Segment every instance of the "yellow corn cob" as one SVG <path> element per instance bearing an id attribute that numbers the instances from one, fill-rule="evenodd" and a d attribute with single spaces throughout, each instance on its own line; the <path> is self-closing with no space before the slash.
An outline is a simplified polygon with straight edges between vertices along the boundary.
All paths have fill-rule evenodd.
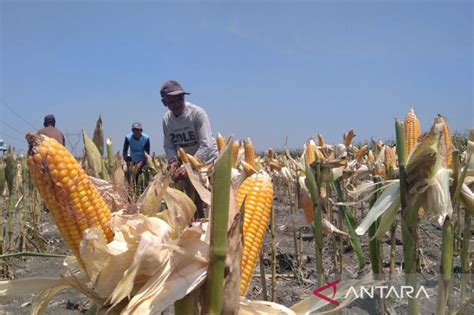
<path id="1" fill-rule="evenodd" d="M 179 159 L 180 159 L 182 163 L 186 164 L 190 162 L 188 157 L 187 154 L 183 148 L 179 147 L 178 150 Z"/>
<path id="2" fill-rule="evenodd" d="M 407 114 L 405 118 L 404 124 L 406 144 L 406 147 L 407 157 L 418 142 L 419 138 L 421 134 L 421 126 L 419 120 L 416 115 L 414 109 L 412 108 Z"/>
<path id="3" fill-rule="evenodd" d="M 256 164 L 256 155 L 254 147 L 249 137 L 244 140 L 244 156 L 245 162 L 246 162 L 254 168 L 255 168 Z"/>
<path id="4" fill-rule="evenodd" d="M 439 114 L 438 113 L 438 117 L 437 121 L 442 124 L 442 134 L 440 142 L 441 150 L 440 150 L 443 157 L 443 166 L 447 168 L 452 168 L 452 164 L 453 160 L 452 161 L 453 145 L 452 136 L 447 122 L 445 118 Z"/>
<path id="5" fill-rule="evenodd" d="M 254 167 L 245 161 L 242 160 L 241 163 L 245 173 L 246 173 L 247 176 L 250 176 L 256 173 L 256 171 Z"/>
<path id="6" fill-rule="evenodd" d="M 354 129 L 351 129 L 344 135 L 343 144 L 347 146 L 351 145 L 352 141 L 355 136 Z"/>
<path id="7" fill-rule="evenodd" d="M 112 241 L 113 233 L 109 226 L 111 212 L 86 173 L 68 150 L 54 139 L 41 135 L 29 133 L 26 137 L 30 148 L 28 154 L 28 166 L 34 183 L 48 207 L 58 227 L 70 249 L 82 264 L 79 252 L 79 247 L 84 229 L 92 227 L 101 228 L 107 240 Z"/>
<path id="8" fill-rule="evenodd" d="M 272 160 L 271 160 L 269 164 L 272 169 L 280 170 L 281 169 L 284 167 L 284 164 L 280 163 L 278 160 L 274 159 Z"/>
<path id="9" fill-rule="evenodd" d="M 202 168 L 203 164 L 199 159 L 192 155 L 188 154 L 186 154 L 189 162 L 192 166 L 194 169 L 199 170 Z"/>
<path id="10" fill-rule="evenodd" d="M 368 149 L 367 145 L 364 145 L 364 146 L 360 148 L 357 152 L 355 156 L 355 160 L 358 162 L 361 162 L 364 156 Z"/>
<path id="11" fill-rule="evenodd" d="M 305 181 L 305 176 L 301 176 L 303 177 L 299 177 L 300 189 L 299 188 L 298 201 L 299 205 L 298 208 L 302 208 L 304 211 L 304 215 L 307 223 L 312 224 L 314 220 L 314 209 L 310 193 L 306 186 Z"/>
<path id="12" fill-rule="evenodd" d="M 316 156 L 315 147 L 311 142 L 309 139 L 306 144 L 305 158 L 308 165 L 310 165 L 316 160 Z"/>
<path id="13" fill-rule="evenodd" d="M 256 265 L 262 245 L 267 226 L 269 222 L 272 209 L 273 193 L 273 187 L 270 176 L 266 172 L 262 171 L 245 179 L 238 189 L 237 196 L 239 207 L 241 206 L 245 197 L 245 202 L 243 232 L 244 242 L 242 262 L 241 268 L 242 272 L 242 277 L 240 291 L 240 296 L 245 296 L 248 292 L 250 281 Z"/>
<path id="14" fill-rule="evenodd" d="M 237 140 L 236 139 L 233 143 L 232 150 L 232 167 L 235 168 L 236 168 L 237 164 L 237 162 L 240 146 L 240 142 Z"/>
<path id="15" fill-rule="evenodd" d="M 223 136 L 219 133 L 218 134 L 216 139 L 218 151 L 221 152 L 225 146 L 225 140 Z"/>

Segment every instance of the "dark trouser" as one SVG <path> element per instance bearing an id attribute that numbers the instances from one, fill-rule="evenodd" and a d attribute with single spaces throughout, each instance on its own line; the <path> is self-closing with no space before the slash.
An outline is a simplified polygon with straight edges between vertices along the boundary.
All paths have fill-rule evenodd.
<path id="1" fill-rule="evenodd" d="M 194 216 L 194 220 L 197 221 L 203 218 L 205 218 L 204 207 L 204 203 L 203 201 L 189 179 L 189 178 L 185 177 L 187 178 L 180 180 L 180 182 L 182 186 L 184 191 L 193 201 L 196 206 L 196 211 Z"/>

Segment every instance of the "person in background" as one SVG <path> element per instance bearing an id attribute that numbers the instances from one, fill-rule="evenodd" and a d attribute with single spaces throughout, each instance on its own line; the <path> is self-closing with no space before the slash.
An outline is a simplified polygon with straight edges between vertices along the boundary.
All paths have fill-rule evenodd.
<path id="1" fill-rule="evenodd" d="M 130 166 L 132 165 L 136 167 L 135 171 L 136 171 L 137 176 L 140 174 L 143 168 L 147 163 L 147 159 L 145 153 L 150 154 L 150 141 L 149 136 L 145 133 L 143 133 L 143 128 L 140 122 L 133 123 L 131 128 L 132 132 L 126 135 L 123 146 L 123 157 L 126 162 L 130 172 Z M 128 153 L 130 148 L 130 154 Z"/>
<path id="2" fill-rule="evenodd" d="M 191 187 L 184 168 L 179 166 L 178 155 L 177 151 L 180 147 L 188 154 L 193 155 L 205 164 L 211 164 L 216 160 L 218 153 L 216 142 L 212 135 L 210 123 L 207 115 L 204 109 L 185 100 L 185 95 L 189 95 L 177 81 L 169 80 L 163 84 L 160 90 L 163 105 L 169 109 L 164 115 L 163 120 L 164 149 L 168 160 L 168 168 L 174 180 L 178 181 L 182 181 L 186 192 L 190 195 L 194 195 L 198 197 L 195 203 L 197 207 L 196 218 L 204 218 L 203 203 L 198 194 L 194 194 L 190 191 Z"/>
<path id="3" fill-rule="evenodd" d="M 37 131 L 38 134 L 42 134 L 51 138 L 53 138 L 58 141 L 58 142 L 64 146 L 65 146 L 65 139 L 64 135 L 60 130 L 55 127 L 56 122 L 55 117 L 53 114 L 49 114 L 44 117 L 44 121 L 43 126 L 45 127 Z M 49 212 L 49 209 L 47 207 L 45 202 L 43 202 L 43 211 L 45 212 Z"/>
<path id="4" fill-rule="evenodd" d="M 170 110 L 164 114 L 163 121 L 164 149 L 170 166 L 178 164 L 177 153 L 178 148 L 183 148 L 187 153 L 195 156 L 202 162 L 206 164 L 212 163 L 217 157 L 218 153 L 215 139 L 212 135 L 210 123 L 207 114 L 201 107 L 185 101 L 185 95 L 189 95 L 177 81 L 171 80 L 163 84 L 160 91 L 163 105 Z"/>
<path id="5" fill-rule="evenodd" d="M 51 114 L 44 116 L 44 128 L 41 129 L 37 131 L 38 134 L 42 134 L 55 139 L 61 144 L 65 147 L 65 138 L 63 133 L 58 129 L 55 126 L 56 123 L 55 116 Z"/>

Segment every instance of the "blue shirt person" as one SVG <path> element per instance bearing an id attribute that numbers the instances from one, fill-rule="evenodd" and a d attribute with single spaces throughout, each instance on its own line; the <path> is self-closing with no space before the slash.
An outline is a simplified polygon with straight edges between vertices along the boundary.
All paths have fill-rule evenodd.
<path id="1" fill-rule="evenodd" d="M 150 154 L 150 141 L 149 136 L 145 133 L 143 133 L 143 129 L 141 123 L 137 122 L 132 124 L 132 132 L 126 135 L 124 142 L 123 149 L 123 156 L 128 166 L 132 162 L 136 167 L 139 174 L 143 166 L 147 164 L 147 159 L 145 153 Z"/>

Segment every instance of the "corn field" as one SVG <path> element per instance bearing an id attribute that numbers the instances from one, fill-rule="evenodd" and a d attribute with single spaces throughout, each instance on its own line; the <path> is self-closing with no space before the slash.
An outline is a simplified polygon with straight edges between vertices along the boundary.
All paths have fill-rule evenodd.
<path id="1" fill-rule="evenodd" d="M 0 198 L 2 213 L 0 240 L 0 300 L 11 306 L 0 311 L 15 310 L 15 301 L 26 301 L 25 312 L 43 315 L 59 293 L 66 288 L 83 299 L 80 310 L 91 314 L 351 314 L 360 310 L 376 314 L 474 314 L 474 232 L 472 220 L 474 213 L 474 132 L 452 135 L 446 118 L 438 114 L 431 126 L 421 126 L 414 110 L 410 110 L 403 120 L 396 119 L 393 126 L 395 143 L 376 141 L 357 143 L 355 129 L 346 130 L 339 144 L 328 144 L 320 133 L 303 140 L 301 150 L 282 149 L 256 153 L 250 138 L 215 137 L 220 155 L 216 163 L 207 165 L 182 150 L 177 153 L 188 177 L 186 181 L 173 181 L 164 156 L 147 156 L 147 167 L 138 174 L 133 164 L 128 167 L 119 153 L 114 154 L 112 139 L 104 140 L 102 117 L 98 119 L 92 140 L 83 129 L 84 155 L 78 159 L 55 140 L 35 133 L 25 135 L 29 148 L 27 156 L 18 156 L 11 147 L 0 162 Z M 61 270 L 50 270 L 48 276 L 18 277 L 18 263 L 34 261 L 62 261 Z M 47 221 L 53 221 L 66 250 L 57 250 L 44 228 Z M 204 203 L 206 218 L 197 220 L 195 213 L 198 198 Z"/>

